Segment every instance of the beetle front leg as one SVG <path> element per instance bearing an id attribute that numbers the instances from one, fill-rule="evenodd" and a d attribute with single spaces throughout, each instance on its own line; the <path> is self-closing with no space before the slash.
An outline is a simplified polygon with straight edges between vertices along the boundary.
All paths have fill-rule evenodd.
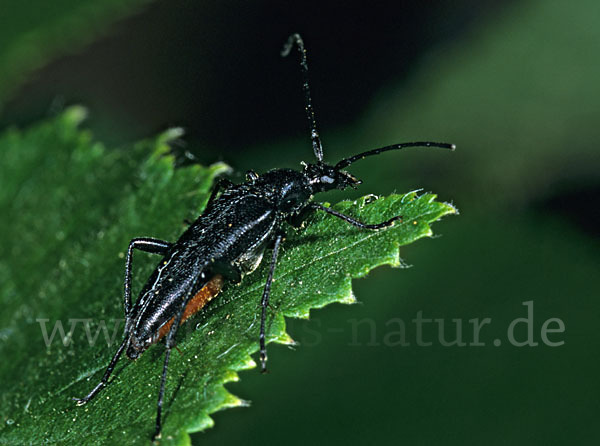
<path id="1" fill-rule="evenodd" d="M 257 173 L 253 170 L 248 170 L 246 173 L 246 180 L 249 181 L 254 181 L 258 179 L 259 177 L 258 173 Z"/>
<path id="2" fill-rule="evenodd" d="M 219 193 L 234 185 L 231 181 L 227 179 L 222 178 L 217 181 L 212 190 L 209 198 L 205 207 L 204 214 L 206 211 L 217 197 Z"/>
<path id="3" fill-rule="evenodd" d="M 261 316 L 259 340 L 260 350 L 261 372 L 265 374 L 266 370 L 267 353 L 266 350 L 265 333 L 266 311 L 269 304 L 270 292 L 279 249 L 284 236 L 280 232 L 277 236 L 274 243 L 272 258 L 268 275 L 263 292 L 261 303 L 262 309 Z"/>
<path id="4" fill-rule="evenodd" d="M 401 216 L 396 216 L 386 221 L 376 224 L 367 224 L 359 221 L 349 216 L 336 211 L 330 208 L 317 203 L 311 203 L 310 207 L 317 210 L 321 210 L 341 219 L 348 223 L 353 225 L 362 229 L 377 230 L 392 226 L 393 226 L 395 222 L 399 220 L 401 221 L 403 217 Z"/>
<path id="5" fill-rule="evenodd" d="M 211 194 L 205 206 L 203 213 L 205 213 L 216 199 L 219 193 L 235 184 L 226 179 L 222 178 L 216 182 L 212 189 Z M 184 224 L 189 226 L 194 222 L 187 218 L 183 220 Z"/>
<path id="6" fill-rule="evenodd" d="M 296 229 L 303 227 L 308 216 L 312 213 L 314 209 L 310 205 L 307 206 L 298 213 L 287 218 L 287 222 Z"/>

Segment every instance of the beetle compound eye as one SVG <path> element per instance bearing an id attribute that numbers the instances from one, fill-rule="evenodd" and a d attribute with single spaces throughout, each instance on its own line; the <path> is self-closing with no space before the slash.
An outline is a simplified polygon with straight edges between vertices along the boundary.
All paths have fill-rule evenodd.
<path id="1" fill-rule="evenodd" d="M 332 177 L 328 176 L 322 176 L 320 180 L 323 183 L 331 184 L 335 181 L 334 180 Z"/>

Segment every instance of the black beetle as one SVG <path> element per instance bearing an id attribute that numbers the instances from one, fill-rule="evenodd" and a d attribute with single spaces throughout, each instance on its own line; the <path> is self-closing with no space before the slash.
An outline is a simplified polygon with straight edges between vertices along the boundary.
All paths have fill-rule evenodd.
<path id="1" fill-rule="evenodd" d="M 257 268 L 267 247 L 272 247 L 272 258 L 261 301 L 262 308 L 259 335 L 261 370 L 266 371 L 265 323 L 271 285 L 281 243 L 284 237 L 282 228 L 285 221 L 295 226 L 302 222 L 309 211 L 321 210 L 362 229 L 377 230 L 391 226 L 402 217 L 397 216 L 379 224 L 366 224 L 310 200 L 316 193 L 356 186 L 361 182 L 343 169 L 358 160 L 387 151 L 417 146 L 455 149 L 453 144 L 430 142 L 415 142 L 392 145 L 367 151 L 342 160 L 333 166 L 323 162 L 323 150 L 316 126 L 308 82 L 308 70 L 304 45 L 300 35 L 292 34 L 282 50 L 282 56 L 287 56 L 295 43 L 300 54 L 306 111 L 310 126 L 313 150 L 317 160 L 314 164 L 303 164 L 303 170 L 275 169 L 260 176 L 252 171 L 248 172 L 246 182 L 237 185 L 221 179 L 212 192 L 205 210 L 174 243 L 151 238 L 136 238 L 130 241 L 126 259 L 124 290 L 124 302 L 126 321 L 123 340 L 100 381 L 86 397 L 76 400 L 78 405 L 87 403 L 104 388 L 123 350 L 130 359 L 135 359 L 149 347 L 166 335 L 166 351 L 158 398 L 156 424 L 153 439 L 160 434 L 162 405 L 169 360 L 179 325 L 203 306 L 220 291 L 224 280 L 237 282 Z M 131 300 L 131 269 L 133 249 L 164 256 L 146 283 L 133 306 Z"/>

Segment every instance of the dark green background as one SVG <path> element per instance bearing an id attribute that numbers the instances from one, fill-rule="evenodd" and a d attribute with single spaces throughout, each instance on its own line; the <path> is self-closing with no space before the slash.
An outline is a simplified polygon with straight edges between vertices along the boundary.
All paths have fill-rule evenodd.
<path id="1" fill-rule="evenodd" d="M 59 26 L 50 36 L 19 47 L 23 69 L 17 75 L 0 77 L 0 126 L 24 125 L 59 110 L 64 104 L 81 103 L 91 109 L 88 124 L 100 140 L 122 143 L 149 136 L 169 126 L 182 125 L 188 129 L 188 147 L 204 164 L 223 159 L 241 173 L 250 167 L 260 171 L 311 159 L 296 61 L 281 60 L 277 53 L 289 33 L 301 31 L 308 47 L 314 101 L 327 159 L 334 160 L 370 147 L 410 140 L 447 140 L 460 146 L 455 153 L 421 150 L 385 155 L 357 164 L 353 172 L 365 181 L 360 194 L 426 189 L 455 204 L 462 213 L 433 227 L 440 238 L 421 241 L 402 250 L 402 257 L 412 268 L 400 270 L 382 269 L 355 283 L 355 292 L 362 305 L 329 307 L 313 313 L 312 321 L 290 321 L 290 333 L 301 344 L 295 351 L 279 346 L 271 347 L 269 376 L 262 376 L 255 370 L 242 373 L 240 382 L 227 386 L 253 407 L 217 413 L 213 430 L 193 435 L 193 444 L 362 444 L 366 443 L 445 444 L 596 444 L 600 439 L 597 422 L 599 414 L 599 243 L 598 239 L 600 108 L 600 6 L 594 1 L 484 1 L 392 2 L 373 5 L 308 2 L 196 2 L 179 0 L 151 2 L 126 19 L 122 10 L 86 15 L 85 27 Z M 15 60 L 3 57 L 3 44 L 40 30 L 44 23 L 79 12 L 68 0 L 44 11 L 40 5 L 1 1 L 3 32 L 0 36 L 0 64 L 5 75 Z M 420 311 L 424 318 L 444 319 L 450 340 L 452 319 L 461 319 L 465 342 L 472 341 L 469 319 L 492 319 L 480 334 L 485 346 L 443 347 L 432 328 L 423 332 L 431 347 L 416 346 L 413 320 Z M 507 342 L 507 328 L 514 319 L 526 316 L 525 301 L 533 301 L 534 347 L 516 347 Z M 549 336 L 565 344 L 554 348 L 541 343 L 540 328 L 547 318 L 561 318 L 566 332 Z M 406 322 L 408 346 L 388 346 L 384 341 L 394 317 Z M 356 338 L 351 324 L 363 318 L 373 323 L 375 339 L 363 324 Z M 527 333 L 519 326 L 515 335 L 522 340 Z"/>

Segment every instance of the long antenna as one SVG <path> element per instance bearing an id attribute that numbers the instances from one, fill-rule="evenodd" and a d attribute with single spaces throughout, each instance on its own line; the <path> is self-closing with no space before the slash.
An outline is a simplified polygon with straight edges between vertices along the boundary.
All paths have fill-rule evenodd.
<path id="1" fill-rule="evenodd" d="M 410 142 L 408 143 L 404 143 L 391 145 L 363 152 L 348 158 L 342 160 L 335 165 L 336 170 L 342 169 L 357 161 L 369 156 L 380 154 L 380 153 L 392 150 L 398 150 L 409 147 L 434 147 L 455 150 L 456 146 L 454 144 L 434 142 Z"/>
<path id="2" fill-rule="evenodd" d="M 308 80 L 308 69 L 306 52 L 302 38 L 298 33 L 290 35 L 281 52 L 281 56 L 285 57 L 289 55 L 295 42 L 300 55 L 300 59 L 303 81 L 303 90 L 305 101 L 305 109 L 310 128 L 312 144 L 314 153 L 319 163 L 321 163 L 323 159 L 323 150 L 319 135 L 317 130 L 315 116 L 312 104 Z"/>

